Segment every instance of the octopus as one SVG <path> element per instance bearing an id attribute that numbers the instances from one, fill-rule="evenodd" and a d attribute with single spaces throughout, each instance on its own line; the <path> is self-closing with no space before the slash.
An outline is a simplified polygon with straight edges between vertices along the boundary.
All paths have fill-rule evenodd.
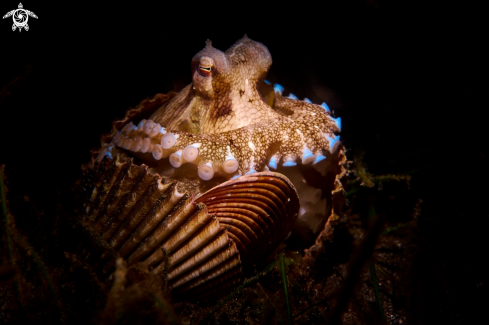
<path id="1" fill-rule="evenodd" d="M 281 232 L 276 239 L 281 241 L 290 230 L 300 238 L 318 233 L 338 211 L 338 203 L 334 207 L 333 197 L 344 192 L 340 181 L 345 174 L 345 154 L 340 140 L 341 118 L 333 118 L 327 104 L 317 105 L 307 99 L 299 100 L 292 94 L 283 97 L 283 87 L 278 84 L 273 85 L 265 79 L 272 62 L 270 53 L 265 45 L 250 39 L 245 35 L 225 52 L 217 50 L 208 39 L 205 47 L 191 59 L 192 83 L 179 92 L 147 99 L 135 108 L 127 112 L 125 118 L 114 123 L 114 132 L 102 138 L 102 147 L 94 157 L 94 163 L 99 164 L 101 171 L 112 159 L 114 167 L 127 164 L 126 178 L 133 180 L 131 166 L 148 166 L 147 175 L 157 175 L 162 181 L 156 185 L 159 190 L 172 192 L 168 200 L 176 202 L 189 192 L 191 201 L 206 205 L 208 210 L 218 214 L 220 210 L 212 208 L 218 196 L 231 196 L 237 188 L 247 187 L 258 193 L 274 184 L 275 192 L 265 206 L 283 205 L 282 212 L 291 216 L 281 218 L 277 212 L 278 226 L 258 222 L 263 227 L 279 227 Z M 141 249 L 135 246 L 145 240 L 141 238 L 123 243 L 130 231 L 121 230 L 114 236 L 119 226 L 114 224 L 116 217 L 100 216 L 110 209 L 97 207 L 92 224 L 113 247 L 121 247 L 122 256 Z M 249 259 L 260 246 L 247 247 L 247 238 L 237 250 L 247 252 L 240 259 Z M 146 226 L 142 218 L 125 222 L 133 228 Z M 221 222 L 229 222 L 229 227 L 248 227 L 226 216 Z M 249 238 L 261 237 L 268 241 L 264 231 L 257 229 L 258 235 L 250 234 Z M 297 195 L 300 202 L 291 209 L 289 202 Z M 101 189 L 92 191 L 92 202 L 99 202 L 93 197 L 100 195 Z M 269 253 L 274 246 L 266 244 Z M 268 218 L 271 213 L 266 212 L 263 218 Z M 324 229 L 319 237 L 325 237 Z M 104 199 L 112 194 L 106 192 Z M 145 229 L 144 236 L 151 232 Z M 159 260 L 164 258 L 157 252 Z"/>

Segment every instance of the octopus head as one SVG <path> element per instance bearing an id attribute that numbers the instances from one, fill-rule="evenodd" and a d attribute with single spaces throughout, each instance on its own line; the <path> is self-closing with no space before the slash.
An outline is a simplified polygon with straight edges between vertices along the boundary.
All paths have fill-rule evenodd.
<path id="1" fill-rule="evenodd" d="M 191 63 L 193 79 L 192 83 L 170 102 L 159 109 L 152 115 L 151 119 L 172 130 L 179 130 L 197 134 L 211 134 L 233 130 L 252 124 L 259 119 L 269 119 L 274 117 L 275 113 L 270 106 L 265 103 L 258 90 L 258 85 L 262 83 L 271 64 L 271 56 L 266 47 L 262 44 L 251 40 L 245 36 L 225 52 L 213 48 L 210 41 L 206 42 L 206 47 L 194 56 Z"/>
<path id="2" fill-rule="evenodd" d="M 284 98 L 281 85 L 272 85 L 264 80 L 272 62 L 271 55 L 265 46 L 244 36 L 225 52 L 215 49 L 208 39 L 204 49 L 194 56 L 191 63 L 192 83 L 177 94 L 156 96 L 152 99 L 144 101 L 136 108 L 128 112 L 125 119 L 115 123 L 115 131 L 103 144 L 103 149 L 97 157 L 99 161 L 115 148 L 123 151 L 140 163 L 148 165 L 153 173 L 157 173 L 167 179 L 177 180 L 181 191 L 189 191 L 196 196 L 228 180 L 247 174 L 264 171 L 276 171 L 285 175 L 291 180 L 299 194 L 301 206 L 298 220 L 311 232 L 317 232 L 333 210 L 332 201 L 335 191 L 343 191 L 339 180 L 344 174 L 344 151 L 338 136 L 341 128 L 341 119 L 332 117 L 326 104 L 318 105 L 306 100 L 299 100 L 292 95 Z"/>
<path id="3" fill-rule="evenodd" d="M 193 57 L 191 66 L 192 70 L 193 80 L 192 84 L 196 94 L 201 97 L 212 101 L 216 99 L 216 93 L 214 87 L 218 94 L 222 96 L 222 92 L 227 91 L 227 96 L 230 96 L 230 90 L 247 81 L 252 85 L 256 84 L 259 79 L 263 80 L 271 64 L 271 57 L 266 47 L 260 43 L 252 41 L 245 36 L 226 53 L 212 47 L 212 42 L 208 40 L 205 48 Z"/>

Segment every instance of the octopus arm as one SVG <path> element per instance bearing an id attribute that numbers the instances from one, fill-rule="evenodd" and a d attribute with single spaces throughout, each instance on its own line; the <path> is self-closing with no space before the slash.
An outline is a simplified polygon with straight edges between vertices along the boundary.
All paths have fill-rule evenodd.
<path id="1" fill-rule="evenodd" d="M 331 113 L 320 105 L 284 97 L 278 93 L 275 93 L 274 104 L 274 108 L 278 113 L 289 117 L 295 120 L 302 120 L 306 122 L 324 126 L 327 132 L 331 135 L 341 131 L 340 126 L 335 118 L 331 117 Z"/>
<path id="2" fill-rule="evenodd" d="M 191 110 L 194 99 L 192 92 L 191 85 L 188 85 L 181 91 L 170 101 L 161 106 L 156 112 L 151 115 L 150 119 L 154 121 L 159 121 L 160 125 L 165 125 L 169 129 L 178 129 L 187 131 L 193 133 L 197 133 L 198 127 L 192 118 L 192 114 Z"/>
<path id="3" fill-rule="evenodd" d="M 112 144 L 129 151 L 146 153 L 146 158 L 150 153 L 149 159 L 158 160 L 174 155 L 175 160 L 170 157 L 170 161 L 179 161 L 174 167 L 178 167 L 187 162 L 197 165 L 208 178 L 216 172 L 229 177 L 237 173 L 243 174 L 253 171 L 261 171 L 266 170 L 266 166 L 272 158 L 284 164 L 295 164 L 295 161 L 306 154 L 321 155 L 329 148 L 330 142 L 337 130 L 334 120 L 317 105 L 294 101 L 296 106 L 292 115 L 282 116 L 231 131 L 213 134 L 194 134 L 182 131 L 167 132 L 164 128 L 154 123 L 150 120 L 141 122 L 139 127 L 125 127 L 113 137 Z M 140 142 L 145 145 L 135 145 Z M 235 165 L 237 168 L 228 168 Z"/>

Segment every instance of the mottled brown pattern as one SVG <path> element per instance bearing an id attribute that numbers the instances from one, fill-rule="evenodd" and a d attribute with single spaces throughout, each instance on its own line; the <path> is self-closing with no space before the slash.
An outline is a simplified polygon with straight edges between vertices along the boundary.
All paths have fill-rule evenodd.
<path id="1" fill-rule="evenodd" d="M 171 101 L 164 105 L 152 115 L 151 120 L 166 126 L 170 130 L 177 130 L 200 134 L 222 132 L 250 125 L 254 120 L 246 121 L 241 117 L 247 114 L 255 114 L 256 118 L 267 119 L 277 115 L 262 99 L 257 89 L 257 84 L 263 80 L 271 64 L 271 57 L 266 47 L 262 44 L 251 40 L 245 36 L 224 53 L 212 47 L 211 43 L 207 42 L 205 48 L 192 58 L 193 83 Z M 211 73 L 199 73 L 199 62 L 205 62 L 205 66 L 212 64 Z"/>
<path id="2" fill-rule="evenodd" d="M 229 87 L 225 87 L 228 85 L 221 85 L 221 87 L 215 90 L 215 94 L 218 99 L 215 100 L 211 109 L 212 114 L 211 118 L 215 121 L 222 117 L 232 114 L 232 102 L 230 98 L 230 94 Z"/>

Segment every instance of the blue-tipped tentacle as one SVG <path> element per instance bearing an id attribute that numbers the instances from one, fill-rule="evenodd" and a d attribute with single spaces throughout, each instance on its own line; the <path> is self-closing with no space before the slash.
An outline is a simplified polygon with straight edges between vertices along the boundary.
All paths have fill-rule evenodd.
<path id="1" fill-rule="evenodd" d="M 316 159 L 313 164 L 314 164 L 314 165 L 323 160 L 326 159 L 326 156 L 325 156 L 321 154 L 320 154 L 318 155 L 317 155 Z"/>
<path id="2" fill-rule="evenodd" d="M 335 152 L 339 143 L 340 136 L 335 136 L 335 138 L 334 139 L 328 136 L 326 136 L 329 142 L 329 150 L 331 153 Z"/>
<path id="3" fill-rule="evenodd" d="M 244 174 L 247 175 L 252 174 L 258 172 L 253 168 L 252 168 L 246 173 Z"/>
<path id="4" fill-rule="evenodd" d="M 337 117 L 339 118 L 332 118 L 335 122 L 341 132 L 341 125 L 342 127 L 341 122 L 341 117 Z"/>
<path id="5" fill-rule="evenodd" d="M 328 105 L 324 102 L 319 106 L 321 106 L 329 113 L 331 113 L 331 111 Z"/>
<path id="6" fill-rule="evenodd" d="M 316 160 L 316 157 L 309 149 L 305 148 L 303 152 L 302 159 L 302 163 L 303 165 L 307 164 Z"/>
<path id="7" fill-rule="evenodd" d="M 298 164 L 294 161 L 296 160 L 290 159 L 287 160 L 283 162 L 285 163 L 281 164 L 286 167 L 290 167 L 295 166 Z"/>
<path id="8" fill-rule="evenodd" d="M 277 169 L 277 160 L 275 156 L 272 156 L 270 159 L 269 163 L 268 164 L 269 167 L 273 169 Z"/>
<path id="9" fill-rule="evenodd" d="M 274 91 L 279 93 L 281 96 L 284 89 L 284 87 L 279 84 L 274 84 Z"/>

